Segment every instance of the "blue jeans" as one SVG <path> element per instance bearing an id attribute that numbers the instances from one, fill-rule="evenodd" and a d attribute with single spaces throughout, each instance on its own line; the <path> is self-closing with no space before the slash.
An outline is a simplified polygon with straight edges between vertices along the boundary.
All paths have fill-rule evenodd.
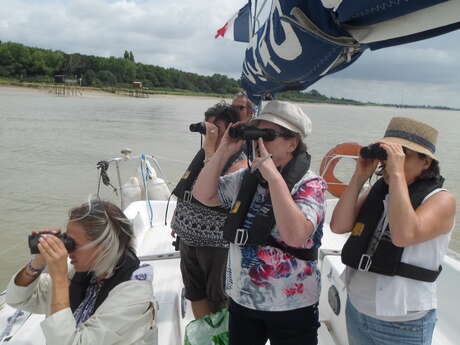
<path id="1" fill-rule="evenodd" d="M 425 316 L 420 319 L 411 321 L 397 322 L 384 321 L 373 318 L 361 313 L 347 300 L 346 311 L 346 317 L 349 345 L 393 345 L 397 344 L 406 345 L 431 345 L 432 340 L 432 336 L 437 318 L 435 309 L 429 311 Z"/>

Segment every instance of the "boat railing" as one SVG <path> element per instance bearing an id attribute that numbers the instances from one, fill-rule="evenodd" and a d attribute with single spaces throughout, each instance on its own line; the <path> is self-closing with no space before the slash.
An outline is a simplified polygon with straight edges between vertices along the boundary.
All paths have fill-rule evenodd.
<path id="1" fill-rule="evenodd" d="M 154 166 L 153 168 L 160 178 L 167 182 L 166 175 L 164 174 L 156 157 L 150 154 L 146 154 L 144 153 L 136 155 L 132 155 L 132 149 L 126 148 L 121 150 L 121 156 L 112 158 L 106 161 L 109 165 L 114 164 L 116 169 L 118 188 L 120 200 L 121 208 L 123 209 L 126 207 L 123 192 L 123 184 L 122 180 L 120 167 L 121 163 L 131 161 L 140 161 L 138 162 L 147 161 Z M 148 200 L 148 193 L 146 190 L 146 200 Z"/>

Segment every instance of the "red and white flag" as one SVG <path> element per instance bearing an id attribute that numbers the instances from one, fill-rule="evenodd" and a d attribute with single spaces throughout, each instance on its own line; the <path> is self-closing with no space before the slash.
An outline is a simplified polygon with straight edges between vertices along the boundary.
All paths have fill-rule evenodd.
<path id="1" fill-rule="evenodd" d="M 225 23 L 225 25 L 218 29 L 215 35 L 215 38 L 222 37 L 241 42 L 249 42 L 250 37 L 251 33 L 251 1 L 250 1 L 244 6 L 234 15 Z"/>

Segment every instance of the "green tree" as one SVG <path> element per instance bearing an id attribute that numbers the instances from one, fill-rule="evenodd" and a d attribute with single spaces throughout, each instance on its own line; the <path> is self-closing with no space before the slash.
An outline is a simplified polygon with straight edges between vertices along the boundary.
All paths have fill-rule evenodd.
<path id="1" fill-rule="evenodd" d="M 85 86 L 92 86 L 95 82 L 96 78 L 96 74 L 92 69 L 88 69 L 83 75 L 82 80 L 82 84 Z"/>
<path id="2" fill-rule="evenodd" d="M 114 85 L 116 84 L 117 80 L 115 76 L 112 72 L 105 70 L 97 72 L 96 76 L 99 81 L 104 84 L 113 86 Z"/>

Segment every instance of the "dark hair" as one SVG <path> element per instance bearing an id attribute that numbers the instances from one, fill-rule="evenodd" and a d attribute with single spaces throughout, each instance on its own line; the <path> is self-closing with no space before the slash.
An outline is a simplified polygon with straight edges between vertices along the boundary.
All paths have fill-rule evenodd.
<path id="1" fill-rule="evenodd" d="M 419 175 L 417 179 L 420 180 L 425 180 L 434 179 L 438 181 L 442 179 L 440 172 L 439 162 L 437 160 L 433 159 L 430 165 L 427 169 L 423 170 L 421 174 Z M 380 164 L 375 174 L 378 176 L 382 176 L 385 168 L 385 164 Z M 419 159 L 423 159 L 427 157 L 425 154 L 417 152 Z"/>
<path id="2" fill-rule="evenodd" d="M 423 171 L 422 172 L 418 179 L 434 179 L 438 181 L 442 178 L 440 172 L 439 162 L 437 160 L 433 159 L 429 167 Z M 422 153 L 418 153 L 418 158 L 423 159 L 427 157 L 426 155 Z"/>
<path id="3" fill-rule="evenodd" d="M 207 109 L 205 113 L 205 121 L 208 121 L 210 117 L 215 117 L 216 120 L 220 120 L 225 122 L 228 124 L 237 122 L 239 119 L 239 115 L 235 109 L 229 104 L 224 101 L 222 101 Z"/>

